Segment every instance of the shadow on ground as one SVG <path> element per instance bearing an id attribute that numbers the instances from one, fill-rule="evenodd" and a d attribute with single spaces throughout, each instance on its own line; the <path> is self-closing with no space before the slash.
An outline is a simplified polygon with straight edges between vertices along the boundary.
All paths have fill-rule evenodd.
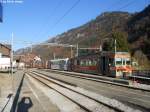
<path id="1" fill-rule="evenodd" d="M 17 90 L 17 92 L 14 98 L 13 104 L 11 108 L 11 111 L 9 112 L 15 112 L 17 105 L 19 97 L 23 83 L 25 74 L 24 74 L 21 81 Z M 20 110 L 20 112 L 21 112 L 21 111 Z"/>
<path id="2" fill-rule="evenodd" d="M 18 104 L 17 112 L 28 112 L 29 108 L 31 108 L 33 106 L 32 99 L 31 101 L 30 97 L 23 97 L 19 103 Z"/>

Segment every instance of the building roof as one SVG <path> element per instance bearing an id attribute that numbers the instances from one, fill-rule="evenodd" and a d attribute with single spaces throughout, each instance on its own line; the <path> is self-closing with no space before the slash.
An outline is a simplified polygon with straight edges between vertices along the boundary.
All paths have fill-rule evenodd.
<path id="1" fill-rule="evenodd" d="M 11 50 L 11 45 L 7 44 L 4 44 L 0 43 L 1 46 L 3 46 L 8 49 Z"/>

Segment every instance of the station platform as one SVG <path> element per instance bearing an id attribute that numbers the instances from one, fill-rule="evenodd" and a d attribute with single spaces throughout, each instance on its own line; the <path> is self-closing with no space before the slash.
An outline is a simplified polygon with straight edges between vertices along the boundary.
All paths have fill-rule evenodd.
<path id="1" fill-rule="evenodd" d="M 11 87 L 8 89 L 7 87 L 4 91 L 4 87 L 3 89 L 0 95 L 1 95 L 0 100 L 0 112 L 59 112 L 57 107 L 51 103 L 51 102 L 48 97 L 32 84 L 31 82 L 24 73 L 24 71 L 19 71 L 15 73 L 14 73 L 12 77 L 10 74 L 6 74 L 9 80 L 8 83 L 9 81 L 8 87 Z M 9 98 L 8 99 L 8 95 L 11 93 L 12 96 Z M 7 89 L 9 90 L 6 90 Z"/>

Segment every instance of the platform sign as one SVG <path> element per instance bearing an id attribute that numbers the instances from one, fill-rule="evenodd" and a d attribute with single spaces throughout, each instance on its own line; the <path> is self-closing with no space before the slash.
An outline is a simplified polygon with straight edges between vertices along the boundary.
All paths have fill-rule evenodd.
<path id="1" fill-rule="evenodd" d="M 3 7 L 1 1 L 0 4 L 0 22 L 3 22 Z"/>

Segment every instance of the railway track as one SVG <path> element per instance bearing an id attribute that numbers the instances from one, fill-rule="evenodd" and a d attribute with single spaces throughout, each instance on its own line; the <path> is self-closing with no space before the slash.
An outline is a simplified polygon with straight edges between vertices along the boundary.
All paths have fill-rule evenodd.
<path id="1" fill-rule="evenodd" d="M 76 86 L 77 85 L 73 85 L 70 83 L 56 79 L 52 77 L 50 77 L 44 74 L 33 71 L 28 73 L 27 74 L 27 75 L 31 75 L 30 76 L 46 86 L 51 89 L 52 89 L 68 99 L 77 105 L 83 110 L 87 112 L 97 112 L 101 111 L 108 112 L 106 111 L 112 112 L 116 112 L 133 111 L 132 108 L 128 107 L 126 109 L 124 108 L 120 108 L 122 107 L 114 104 L 110 105 L 110 103 L 105 103 L 96 98 L 76 89 L 75 90 Z M 92 108 L 91 106 L 86 103 L 88 102 L 90 104 L 94 104 Z M 135 109 L 134 111 L 136 111 Z"/>
<path id="2" fill-rule="evenodd" d="M 56 71 L 51 71 L 52 72 L 60 74 L 66 76 L 78 78 L 88 80 L 92 80 L 92 81 L 104 83 L 113 85 L 118 86 L 124 87 L 128 89 L 140 90 L 141 91 L 150 92 L 150 89 L 145 89 L 137 87 L 130 85 L 126 84 L 129 82 L 124 80 L 120 79 L 116 79 L 118 80 L 114 79 L 108 77 L 107 79 L 107 77 L 103 79 L 104 78 L 100 78 L 103 76 L 98 77 L 100 76 L 95 77 L 97 76 L 88 75 L 84 75 L 69 73 L 70 72 L 66 73 L 68 72 L 65 73 L 61 71 L 58 71 L 54 70 Z M 42 71 L 51 72 L 47 70 L 46 70 L 44 70 Z M 33 71 L 36 72 L 38 71 Z"/>
<path id="3" fill-rule="evenodd" d="M 46 75 L 51 78 L 57 79 L 65 83 L 65 80 L 68 83 L 73 84 L 71 85 L 76 86 L 87 89 L 88 90 L 96 92 L 96 93 L 101 94 L 106 97 L 115 99 L 119 101 L 128 105 L 128 106 L 132 106 L 133 108 L 137 109 L 137 108 L 143 111 L 149 112 L 150 108 L 149 110 L 150 105 L 149 98 L 150 91 L 145 90 L 138 88 L 127 86 L 129 85 L 116 84 L 107 81 L 103 83 L 103 81 L 87 79 L 81 77 L 81 78 L 77 76 L 77 77 L 72 76 L 71 76 L 68 74 L 60 74 L 55 72 L 42 71 L 34 70 L 34 72 L 40 73 L 44 75 Z M 94 87 L 96 88 L 93 88 Z"/>

